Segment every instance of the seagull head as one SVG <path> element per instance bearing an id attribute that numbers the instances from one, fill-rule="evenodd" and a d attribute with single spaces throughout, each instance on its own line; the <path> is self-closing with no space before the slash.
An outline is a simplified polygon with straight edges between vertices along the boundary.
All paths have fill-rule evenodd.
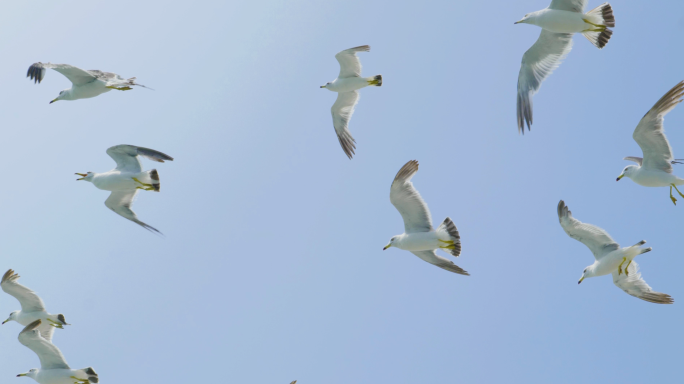
<path id="1" fill-rule="evenodd" d="M 329 82 L 324 85 L 320 86 L 320 88 L 328 88 L 326 87 L 332 83 L 330 82 Z"/>
<path id="2" fill-rule="evenodd" d="M 389 243 L 382 249 L 385 250 L 389 248 L 394 245 L 394 243 L 397 238 L 397 236 L 391 238 Z"/>
<path id="3" fill-rule="evenodd" d="M 58 96 L 58 97 L 52 100 L 51 100 L 49 104 L 51 104 L 59 100 L 63 100 L 64 95 L 67 90 L 63 90 L 62 92 L 61 90 Z"/>
<path id="4" fill-rule="evenodd" d="M 34 368 L 25 373 L 19 374 L 18 373 L 17 377 L 29 377 L 35 379 L 36 373 L 37 375 L 38 370 Z"/>
<path id="5" fill-rule="evenodd" d="M 595 276 L 594 273 L 594 265 L 592 265 L 586 268 L 585 268 L 581 277 L 578 282 L 578 284 L 582 283 L 583 280 L 588 277 L 592 277 Z"/>
<path id="6" fill-rule="evenodd" d="M 80 178 L 75 180 L 80 181 L 78 180 L 92 181 L 94 174 L 93 172 L 88 172 L 84 174 L 80 173 L 75 173 L 75 175 L 83 176 Z"/>
<path id="7" fill-rule="evenodd" d="M 13 311 L 15 312 L 10 313 L 9 317 L 4 321 L 2 323 L 3 325 L 8 322 L 11 321 L 16 321 L 16 317 L 18 313 L 18 311 Z"/>
<path id="8" fill-rule="evenodd" d="M 621 181 L 619 180 L 626 176 L 631 178 L 631 175 L 637 170 L 638 166 L 634 165 L 630 165 L 626 167 L 625 167 L 622 172 L 617 178 L 616 181 Z"/>

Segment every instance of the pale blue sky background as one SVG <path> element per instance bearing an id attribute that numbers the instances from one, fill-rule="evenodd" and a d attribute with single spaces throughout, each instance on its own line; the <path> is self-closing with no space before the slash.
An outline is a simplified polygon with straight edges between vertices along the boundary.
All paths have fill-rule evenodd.
<path id="1" fill-rule="evenodd" d="M 185 383 L 189 382 L 335 384 L 340 383 L 668 383 L 680 376 L 684 314 L 683 201 L 675 208 L 666 189 L 649 189 L 615 178 L 628 163 L 621 158 L 642 153 L 630 135 L 641 117 L 667 91 L 684 77 L 680 47 L 684 32 L 684 2 L 611 1 L 618 22 L 612 40 L 602 52 L 578 35 L 572 52 L 535 97 L 535 125 L 525 137 L 517 134 L 515 114 L 516 83 L 521 57 L 540 35 L 538 27 L 512 24 L 526 13 L 547 7 L 549 0 L 472 2 L 453 1 L 391 2 L 347 1 L 204 2 L 120 1 L 3 2 L 0 6 L 2 173 L 0 265 L 22 274 L 21 282 L 41 294 L 50 311 L 64 313 L 71 325 L 53 338 L 73 367 L 94 366 L 103 383 Z M 429 204 L 436 225 L 449 215 L 460 229 L 464 250 L 456 263 L 471 273 L 470 278 L 449 273 L 395 248 L 381 252 L 390 237 L 403 231 L 401 217 L 388 200 L 390 184 L 399 167 L 412 158 L 422 165 L 413 182 Z M 576 285 L 582 270 L 594 260 L 588 248 L 567 237 L 557 222 L 556 205 L 562 197 L 580 220 L 605 227 L 623 246 L 645 239 L 654 251 L 638 258 L 645 279 L 654 289 L 671 294 L 677 303 L 662 307 L 625 295 L 605 276 Z M 142 219 L 166 234 L 160 239 L 109 211 L 103 203 L 108 194 L 76 179 L 73 172 L 106 171 L 115 166 L 104 150 L 121 143 L 152 147 L 176 158 L 167 164 L 142 163 L 160 170 L 162 193 L 141 193 L 134 208 Z M 383 87 L 364 89 L 350 126 L 358 145 L 355 160 L 347 160 L 334 134 L 329 110 L 337 95 L 319 88 L 339 72 L 335 52 L 367 43 L 372 52 L 360 54 L 366 76 L 383 74 Z M 114 72 L 156 89 L 109 93 L 92 99 L 48 104 L 69 82 L 52 70 L 39 86 L 24 78 L 28 66 L 40 60 Z M 0 327 L 0 382 L 29 383 L 13 376 L 39 365 L 37 357 L 15 339 L 22 326 L 14 322 Z M 684 157 L 684 106 L 666 116 L 667 133 L 678 157 Z M 0 316 L 20 307 L 11 296 L 0 294 Z"/>

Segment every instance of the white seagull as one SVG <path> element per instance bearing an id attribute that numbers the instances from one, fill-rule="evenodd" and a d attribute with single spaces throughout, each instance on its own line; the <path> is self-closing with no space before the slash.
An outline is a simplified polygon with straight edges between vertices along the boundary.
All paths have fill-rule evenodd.
<path id="1" fill-rule="evenodd" d="M 99 189 L 113 191 L 105 202 L 106 206 L 121 216 L 138 224 L 148 230 L 160 233 L 157 229 L 139 220 L 131 208 L 134 199 L 139 189 L 160 192 L 160 182 L 157 170 L 143 171 L 139 156 L 145 157 L 153 161 L 162 163 L 166 160 L 173 161 L 172 157 L 152 149 L 130 145 L 119 145 L 108 148 L 106 152 L 116 162 L 117 167 L 109 172 L 101 173 L 88 172 L 84 174 L 77 173 L 81 178 L 77 179 L 91 182 Z"/>
<path id="2" fill-rule="evenodd" d="M 27 76 L 36 83 L 40 83 L 45 76 L 46 68 L 52 68 L 66 77 L 72 82 L 72 88 L 61 91 L 57 97 L 50 102 L 50 104 L 59 100 L 75 100 L 95 97 L 103 93 L 109 92 L 113 89 L 122 91 L 131 90 L 133 85 L 151 89 L 135 82 L 135 77 L 127 79 L 113 73 L 96 70 L 85 70 L 66 64 L 61 64 L 43 63 L 39 62 L 31 65 L 28 70 Z"/>
<path id="3" fill-rule="evenodd" d="M 669 295 L 653 291 L 651 287 L 641 278 L 637 263 L 633 261 L 635 257 L 644 253 L 650 252 L 653 248 L 639 248 L 645 243 L 644 239 L 631 247 L 622 248 L 615 242 L 605 230 L 591 224 L 583 223 L 574 218 L 562 199 L 558 205 L 557 210 L 560 224 L 567 234 L 572 238 L 581 242 L 591 250 L 596 260 L 593 264 L 585 268 L 578 284 L 586 278 L 606 275 L 612 273 L 614 284 L 628 294 L 649 302 L 661 304 L 671 304 L 675 301 Z"/>
<path id="4" fill-rule="evenodd" d="M 525 23 L 541 27 L 542 31 L 537 41 L 523 56 L 518 82 L 517 107 L 517 114 L 518 130 L 524 134 L 525 123 L 529 130 L 533 121 L 532 110 L 532 97 L 539 89 L 543 80 L 551 74 L 570 51 L 572 46 L 572 37 L 574 33 L 581 33 L 593 44 L 600 49 L 606 45 L 613 32 L 608 27 L 615 27 L 615 19 L 610 4 L 605 3 L 584 14 L 584 9 L 589 0 L 552 0 L 548 8 L 528 14 L 514 24 Z"/>
<path id="5" fill-rule="evenodd" d="M 355 52 L 366 52 L 370 51 L 370 46 L 366 45 L 341 51 L 335 55 L 340 65 L 340 72 L 337 79 L 320 87 L 338 93 L 338 97 L 331 109 L 334 127 L 343 150 L 351 160 L 355 152 L 355 141 L 348 129 L 348 124 L 359 98 L 359 94 L 358 90 L 367 86 L 382 86 L 382 76 L 378 75 L 365 78 L 361 76 L 361 63 Z"/>
<path id="6" fill-rule="evenodd" d="M 4 275 L 0 282 L 0 286 L 4 292 L 16 298 L 20 302 L 22 310 L 13 311 L 9 316 L 2 324 L 12 321 L 15 321 L 24 326 L 26 326 L 37 320 L 43 320 L 42 324 L 38 329 L 42 335 L 48 342 L 52 341 L 53 332 L 55 328 L 63 329 L 63 325 L 68 325 L 63 314 L 52 315 L 47 312 L 41 298 L 33 291 L 17 282 L 20 276 L 15 273 L 11 268 Z"/>
<path id="7" fill-rule="evenodd" d="M 684 81 L 679 83 L 664 95 L 646 114 L 641 120 L 634 131 L 633 138 L 641 148 L 644 157 L 627 156 L 624 160 L 635 161 L 638 165 L 628 165 L 617 178 L 617 181 L 626 176 L 638 184 L 647 187 L 670 187 L 670 197 L 675 206 L 677 201 L 672 194 L 672 187 L 676 189 L 680 196 L 684 197 L 677 187 L 684 184 L 684 180 L 673 174 L 672 164 L 682 164 L 680 159 L 675 159 L 670 145 L 664 133 L 663 121 L 665 115 L 681 102 L 684 94 Z"/>
<path id="8" fill-rule="evenodd" d="M 390 200 L 402 216 L 406 233 L 392 237 L 383 250 L 393 247 L 409 251 L 423 260 L 449 271 L 463 275 L 470 275 L 466 271 L 459 267 L 449 260 L 436 254 L 436 249 L 441 249 L 456 257 L 460 256 L 461 248 L 460 235 L 455 225 L 448 216 L 437 229 L 433 229 L 431 216 L 426 204 L 410 180 L 418 170 L 418 164 L 417 160 L 411 160 L 402 167 L 397 174 L 391 186 L 390 195 Z"/>
<path id="9" fill-rule="evenodd" d="M 40 369 L 32 369 L 25 373 L 19 374 L 16 377 L 29 377 L 41 384 L 81 384 L 98 383 L 99 379 L 97 374 L 92 367 L 74 370 L 70 368 L 60 350 L 54 345 L 42 337 L 37 328 L 41 325 L 41 320 L 37 320 L 29 325 L 18 335 L 19 342 L 37 354 L 40 360 L 41 365 Z"/>

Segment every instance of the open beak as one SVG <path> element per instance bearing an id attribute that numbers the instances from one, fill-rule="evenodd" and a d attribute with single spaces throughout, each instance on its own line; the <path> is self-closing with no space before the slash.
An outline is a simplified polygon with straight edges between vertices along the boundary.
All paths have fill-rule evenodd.
<path id="1" fill-rule="evenodd" d="M 585 277 L 584 276 L 581 278 L 580 279 L 578 282 L 578 284 L 582 283 L 582 281 L 583 281 Z"/>
<path id="2" fill-rule="evenodd" d="M 620 181 L 620 179 L 624 177 L 624 174 L 621 174 L 621 175 L 617 177 L 616 181 Z"/>
<path id="3" fill-rule="evenodd" d="M 391 247 L 391 244 L 389 244 L 387 245 L 383 248 L 383 251 Z"/>
<path id="4" fill-rule="evenodd" d="M 75 175 L 83 176 L 81 178 L 77 179 L 77 181 L 82 180 L 87 176 L 87 174 L 75 173 Z"/>
<path id="5" fill-rule="evenodd" d="M 51 104 L 59 100 L 56 98 L 55 99 L 49 102 L 49 104 Z"/>

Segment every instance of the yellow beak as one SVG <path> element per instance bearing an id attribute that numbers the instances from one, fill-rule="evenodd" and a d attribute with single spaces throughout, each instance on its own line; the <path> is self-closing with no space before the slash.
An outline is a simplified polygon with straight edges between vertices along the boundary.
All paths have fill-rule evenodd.
<path id="1" fill-rule="evenodd" d="M 514 22 L 514 24 L 518 24 L 523 22 L 523 20 L 519 20 L 521 21 Z"/>
<path id="2" fill-rule="evenodd" d="M 11 320 L 9 319 L 8 319 L 4 321 L 3 320 L 2 325 L 3 325 Z"/>
<path id="3" fill-rule="evenodd" d="M 18 374 L 17 377 L 27 376 L 28 375 L 24 373 L 22 374 Z"/>
<path id="4" fill-rule="evenodd" d="M 79 180 L 83 180 L 87 175 L 88 174 L 75 173 L 75 175 L 83 176 L 81 178 L 77 179 L 77 181 Z"/>
<path id="5" fill-rule="evenodd" d="M 49 105 L 50 104 L 51 104 L 59 100 L 56 98 L 54 100 L 50 101 Z"/>
<path id="6" fill-rule="evenodd" d="M 387 245 L 382 249 L 385 250 L 391 247 L 391 243 Z"/>
<path id="7" fill-rule="evenodd" d="M 326 85 L 322 85 L 324 86 L 320 86 L 320 88 L 326 88 Z"/>
<path id="8" fill-rule="evenodd" d="M 578 284 L 579 284 L 583 281 L 585 277 L 583 275 L 579 281 L 578 280 Z"/>
<path id="9" fill-rule="evenodd" d="M 620 179 L 624 177 L 624 174 L 621 174 L 621 175 L 617 177 L 616 181 L 620 181 Z"/>

